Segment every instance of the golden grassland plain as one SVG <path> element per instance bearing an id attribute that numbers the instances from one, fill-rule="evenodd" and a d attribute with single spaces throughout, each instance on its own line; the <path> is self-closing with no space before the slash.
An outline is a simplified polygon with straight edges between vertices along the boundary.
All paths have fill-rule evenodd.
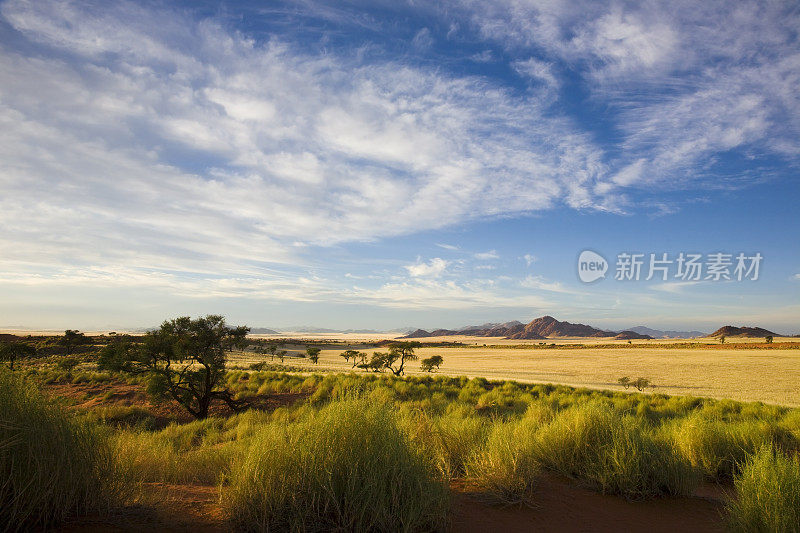
<path id="1" fill-rule="evenodd" d="M 800 349 L 743 349 L 741 344 L 753 344 L 753 348 L 764 348 L 764 338 L 729 338 L 727 343 L 735 343 L 738 347 L 714 346 L 710 349 L 700 348 L 704 344 L 719 344 L 719 340 L 711 338 L 635 340 L 631 342 L 610 338 L 560 338 L 541 340 L 514 340 L 499 338 L 454 336 L 413 339 L 425 342 L 458 342 L 462 346 L 418 348 L 419 359 L 440 355 L 445 359 L 438 374 L 453 376 L 483 377 L 492 380 L 511 380 L 530 383 L 550 383 L 597 389 L 624 390 L 616 381 L 622 376 L 647 378 L 656 386 L 651 392 L 762 402 L 796 407 L 800 405 Z M 344 334 L 295 332 L 278 335 L 250 335 L 253 339 L 299 340 L 310 343 L 335 340 L 337 346 L 318 345 L 322 348 L 317 366 L 299 355 L 305 352 L 305 344 L 288 344 L 281 347 L 289 351 L 283 364 L 312 371 L 364 372 L 354 368 L 339 355 L 347 346 L 368 353 L 387 350 L 364 344 L 383 339 L 396 339 L 399 333 L 369 334 Z M 230 356 L 230 365 L 243 366 L 273 358 L 251 352 L 235 353 Z M 422 374 L 419 361 L 407 362 L 406 373 L 412 375 Z M 775 337 L 774 343 L 797 342 L 797 337 Z M 51 332 L 13 331 L 17 334 L 56 334 Z M 687 343 L 698 347 L 675 347 Z M 555 350 L 541 344 L 556 344 Z"/>
<path id="2" fill-rule="evenodd" d="M 563 348 L 552 349 L 540 346 L 538 341 L 512 341 L 494 338 L 454 337 L 445 340 L 475 343 L 467 346 L 418 348 L 417 353 L 420 359 L 440 354 L 445 360 L 438 373 L 450 376 L 483 377 L 492 380 L 511 380 L 534 383 L 551 383 L 598 389 L 624 390 L 616 381 L 621 377 L 646 377 L 657 386 L 650 391 L 672 395 L 686 395 L 760 402 L 790 406 L 800 406 L 800 350 L 796 349 L 678 348 L 665 346 L 683 340 L 634 341 L 632 346 L 623 341 L 615 343 L 608 339 L 548 339 L 546 343 L 600 345 L 605 347 Z M 303 345 L 286 345 L 288 353 L 284 363 L 317 371 L 350 371 L 352 365 L 340 357 L 343 347 L 323 347 L 317 366 L 298 356 L 304 349 Z M 246 364 L 263 360 L 263 356 L 249 353 L 233 354 L 231 364 Z M 422 374 L 419 361 L 411 361 L 406 366 L 406 374 Z M 352 348 L 369 353 L 386 349 L 358 345 L 354 336 Z M 737 339 L 735 343 L 750 342 L 764 344 L 763 339 Z M 798 340 L 778 338 L 774 342 Z M 703 339 L 696 342 L 719 342 Z M 439 337 L 425 340 L 441 341 Z M 607 346 L 619 343 L 619 348 Z M 312 342 L 319 338 L 307 338 Z"/>

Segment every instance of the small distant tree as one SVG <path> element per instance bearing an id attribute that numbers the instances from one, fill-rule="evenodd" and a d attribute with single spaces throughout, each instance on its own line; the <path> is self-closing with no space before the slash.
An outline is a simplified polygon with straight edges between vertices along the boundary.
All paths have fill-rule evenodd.
<path id="1" fill-rule="evenodd" d="M 358 367 L 368 371 L 381 372 L 388 367 L 387 361 L 389 356 L 389 353 L 373 352 L 369 362 L 365 361 L 357 365 Z"/>
<path id="2" fill-rule="evenodd" d="M 629 377 L 625 376 L 618 379 L 618 383 L 624 387 L 626 389 L 630 388 L 631 382 L 631 381 Z"/>
<path id="3" fill-rule="evenodd" d="M 397 376 L 404 375 L 404 368 L 406 361 L 412 361 L 418 359 L 417 355 L 413 351 L 420 346 L 420 343 L 415 341 L 409 341 L 405 342 L 400 342 L 391 344 L 386 359 L 385 366 Z M 393 366 L 399 362 L 397 367 Z"/>
<path id="4" fill-rule="evenodd" d="M 307 354 L 310 361 L 315 364 L 318 364 L 319 356 L 321 349 L 316 347 L 308 347 L 306 350 L 306 354 Z"/>
<path id="5" fill-rule="evenodd" d="M 86 338 L 85 335 L 77 330 L 65 330 L 64 335 L 59 340 L 59 344 L 65 347 L 65 355 L 71 355 L 75 347 L 86 342 Z"/>
<path id="6" fill-rule="evenodd" d="M 278 344 L 273 342 L 268 344 L 267 345 L 267 351 L 271 356 L 271 360 L 274 361 L 274 358 L 278 349 Z"/>
<path id="7" fill-rule="evenodd" d="M 773 336 L 769 335 L 765 337 L 765 342 L 768 344 L 772 344 L 773 342 Z"/>
<path id="8" fill-rule="evenodd" d="M 649 379 L 639 377 L 631 383 L 638 391 L 642 392 L 648 387 L 652 387 L 652 384 Z"/>
<path id="9" fill-rule="evenodd" d="M 281 350 L 276 353 L 276 354 L 279 359 L 279 360 L 282 364 L 284 361 L 285 356 L 289 353 L 288 352 L 287 350 Z"/>
<path id="10" fill-rule="evenodd" d="M 225 386 L 224 377 L 226 370 L 226 351 L 231 344 L 237 342 L 236 337 L 247 335 L 248 328 L 231 328 L 227 326 L 223 317 L 218 315 L 209 315 L 194 320 L 189 317 L 182 317 L 164 322 L 159 330 L 148 332 L 139 344 L 121 342 L 109 345 L 109 349 L 103 351 L 99 360 L 100 368 L 125 371 L 149 376 L 148 393 L 157 398 L 172 398 L 197 419 L 208 418 L 210 404 L 217 399 L 223 401 L 233 410 L 238 411 L 247 404 L 235 398 Z"/>
<path id="11" fill-rule="evenodd" d="M 429 358 L 423 359 L 421 362 L 421 370 L 424 372 L 433 372 L 434 367 L 438 370 L 440 366 L 443 362 L 443 357 L 436 355 Z"/>
<path id="12" fill-rule="evenodd" d="M 6 343 L 0 343 L 0 361 L 5 361 L 9 363 L 9 367 L 13 372 L 15 361 L 19 358 L 36 355 L 36 348 L 28 344 L 20 342 L 8 342 Z"/>
<path id="13" fill-rule="evenodd" d="M 226 342 L 229 351 L 232 352 L 234 348 L 240 351 L 244 351 L 248 344 L 247 335 L 251 329 L 245 326 L 238 326 L 232 329 L 232 333 Z"/>
<path id="14" fill-rule="evenodd" d="M 340 357 L 342 357 L 348 362 L 352 362 L 352 368 L 355 368 L 361 364 L 365 363 L 366 361 L 367 354 L 356 350 L 348 349 L 340 354 Z"/>
<path id="15" fill-rule="evenodd" d="M 723 335 L 721 336 L 720 337 L 720 344 L 724 344 L 726 339 L 727 338 Z"/>

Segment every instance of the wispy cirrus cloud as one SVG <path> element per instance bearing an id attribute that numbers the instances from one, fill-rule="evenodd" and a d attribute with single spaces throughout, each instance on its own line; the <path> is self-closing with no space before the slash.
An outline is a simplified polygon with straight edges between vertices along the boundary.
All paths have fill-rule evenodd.
<path id="1" fill-rule="evenodd" d="M 329 244 L 406 234 L 481 217 L 540 210 L 562 201 L 580 207 L 599 201 L 591 190 L 601 166 L 601 152 L 565 118 L 546 117 L 538 103 L 518 98 L 480 78 L 451 76 L 390 61 L 364 62 L 345 57 L 308 55 L 275 38 L 260 44 L 212 19 L 197 20 L 181 12 L 151 10 L 126 2 L 90 8 L 79 3 L 8 0 L 0 10 L 6 22 L 40 53 L 5 42 L 0 55 L 0 111 L 3 197 L 0 201 L 6 259 L 48 262 L 53 255 L 83 263 L 133 261 L 149 267 L 165 256 L 185 265 L 226 257 L 228 271 L 236 272 L 246 263 L 298 263 L 298 251 L 291 243 Z M 26 201 L 32 188 L 38 191 L 33 208 Z M 24 246 L 35 241 L 46 246 Z"/>

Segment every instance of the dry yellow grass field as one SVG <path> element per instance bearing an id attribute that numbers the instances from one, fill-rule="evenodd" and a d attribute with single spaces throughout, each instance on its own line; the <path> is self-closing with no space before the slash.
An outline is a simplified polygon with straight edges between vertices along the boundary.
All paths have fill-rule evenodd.
<path id="1" fill-rule="evenodd" d="M 553 383 L 601 389 L 624 390 L 616 382 L 622 376 L 649 378 L 656 386 L 655 392 L 674 395 L 688 395 L 761 402 L 800 407 L 800 349 L 755 349 L 643 347 L 571 348 L 548 349 L 536 346 L 539 341 L 505 341 L 501 339 L 457 337 L 449 340 L 481 344 L 467 347 L 434 347 L 417 349 L 420 359 L 440 354 L 445 360 L 439 373 L 451 376 L 483 377 L 494 380 L 512 380 L 527 382 Z M 317 366 L 302 358 L 286 357 L 286 364 L 315 370 L 349 371 L 352 367 L 339 356 L 343 348 L 323 349 Z M 547 343 L 609 344 L 609 339 L 547 339 Z M 250 353 L 234 356 L 232 363 L 243 364 L 263 359 Z M 482 347 L 484 343 L 491 345 L 530 343 L 530 348 Z M 419 361 L 407 363 L 407 374 L 421 374 Z M 291 355 L 303 351 L 303 346 L 288 346 Z M 353 344 L 354 348 L 370 353 L 375 350 Z M 663 344 L 676 341 L 644 341 L 650 344 Z M 748 339 L 735 339 L 737 343 Z"/>

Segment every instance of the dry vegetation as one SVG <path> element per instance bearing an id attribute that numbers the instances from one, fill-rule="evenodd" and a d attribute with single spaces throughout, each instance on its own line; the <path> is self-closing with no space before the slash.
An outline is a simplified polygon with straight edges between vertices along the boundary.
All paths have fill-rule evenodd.
<path id="1" fill-rule="evenodd" d="M 0 468 L 13 480 L 0 493 L 5 530 L 57 524 L 70 515 L 106 513 L 108 523 L 157 503 L 152 487 L 170 487 L 171 494 L 202 494 L 215 528 L 257 531 L 442 531 L 456 526 L 465 507 L 447 493 L 476 493 L 483 502 L 532 505 L 518 516 L 533 516 L 546 497 L 540 487 L 562 484 L 635 501 L 669 499 L 679 502 L 671 513 L 702 507 L 695 495 L 703 483 L 714 483 L 733 493 L 724 515 L 732 528 L 744 531 L 799 531 L 800 411 L 785 405 L 795 403 L 800 349 L 757 350 L 677 348 L 524 347 L 424 347 L 417 350 L 420 359 L 440 354 L 445 360 L 440 373 L 404 376 L 354 370 L 339 354 L 347 348 L 384 349 L 316 339 L 310 343 L 322 349 L 318 365 L 301 356 L 308 344 L 286 344 L 284 362 L 250 351 L 231 352 L 223 386 L 251 408 L 238 414 L 219 401 L 204 420 L 193 420 L 173 402 L 156 402 L 146 395 L 147 376 L 97 370 L 98 345 L 89 345 L 65 359 L 51 341 L 39 341 L 41 357 L 19 362 L 15 375 L 0 369 L 4 394 L 0 394 Z M 659 386 L 653 394 L 614 391 L 618 377 L 645 375 Z M 702 398 L 711 389 L 717 397 L 751 395 L 783 406 Z M 720 509 L 711 506 L 701 518 L 722 527 Z M 496 381 L 445 374 L 481 374 L 518 380 Z M 43 431 L 60 440 L 57 449 L 36 437 Z M 530 380 L 589 385 L 583 388 L 523 382 Z M 44 399 L 34 385 L 46 395 L 64 398 L 65 404 Z M 261 371 L 248 369 L 255 362 L 263 362 Z M 419 360 L 407 367 L 418 374 Z"/>
<path id="2" fill-rule="evenodd" d="M 522 347 L 484 346 L 469 345 L 460 347 L 424 347 L 417 350 L 420 359 L 438 355 L 445 360 L 438 372 L 444 375 L 478 377 L 536 383 L 553 383 L 600 389 L 624 390 L 616 381 L 623 376 L 644 376 L 650 379 L 661 393 L 735 399 L 742 401 L 760 401 L 783 405 L 800 406 L 800 348 L 800 343 L 792 343 L 793 348 L 743 349 L 728 345 L 714 345 L 708 349 L 701 347 L 707 340 L 693 348 L 659 347 L 668 343 L 648 340 L 649 346 L 645 348 L 637 341 L 630 345 L 624 342 L 617 347 L 594 347 L 587 341 L 587 348 L 566 347 L 581 341 L 572 339 L 558 341 L 563 347 L 554 349 L 531 342 Z M 345 345 L 322 347 L 318 365 L 313 365 L 304 359 L 290 356 L 305 349 L 304 345 L 287 345 L 290 354 L 285 363 L 312 371 L 350 371 L 352 365 L 340 357 Z M 234 353 L 231 363 L 244 366 L 263 359 L 259 354 Z M 355 342 L 347 345 L 370 354 L 376 348 Z M 422 374 L 419 364 L 408 365 L 407 374 Z M 763 346 L 763 340 L 747 343 L 754 348 Z M 488 344 L 497 339 L 480 339 Z M 461 337 L 462 342 L 475 340 Z"/>

